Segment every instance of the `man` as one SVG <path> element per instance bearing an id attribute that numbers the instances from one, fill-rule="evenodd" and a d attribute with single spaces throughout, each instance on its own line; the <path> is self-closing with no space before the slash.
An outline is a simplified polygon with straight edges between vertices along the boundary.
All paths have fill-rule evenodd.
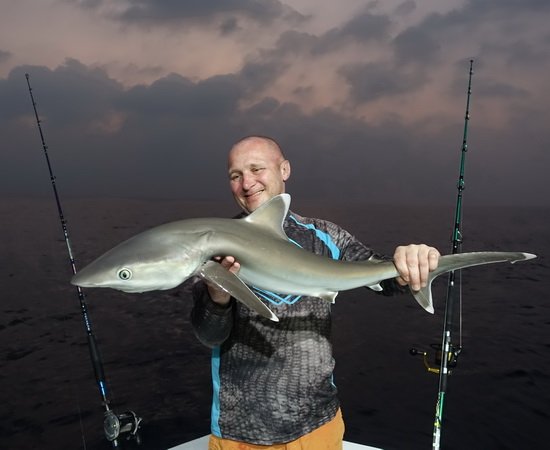
<path id="1" fill-rule="evenodd" d="M 317 298 L 289 296 L 262 292 L 262 297 L 281 321 L 274 323 L 259 316 L 216 287 L 199 281 L 194 286 L 194 307 L 190 317 L 197 337 L 205 344 L 213 348 L 212 371 L 214 390 L 212 413 L 212 433 L 209 450 L 274 448 L 278 449 L 335 450 L 342 448 L 344 426 L 332 374 L 334 366 L 330 341 L 330 304 Z M 291 173 L 291 167 L 275 140 L 260 136 L 251 136 L 240 140 L 231 149 L 228 159 L 228 169 L 231 192 L 246 216 L 274 196 L 285 192 L 285 184 Z M 293 242 L 314 253 L 341 260 L 390 259 L 377 254 L 335 224 L 319 219 L 306 218 L 290 211 L 284 223 L 284 231 Z M 401 291 L 408 283 L 415 291 L 426 285 L 429 271 L 437 268 L 439 253 L 435 248 L 424 245 L 398 246 L 392 258 L 400 276 L 395 279 L 382 282 L 383 294 L 388 295 Z M 235 274 L 240 270 L 239 262 L 229 254 L 218 257 L 221 265 Z"/>

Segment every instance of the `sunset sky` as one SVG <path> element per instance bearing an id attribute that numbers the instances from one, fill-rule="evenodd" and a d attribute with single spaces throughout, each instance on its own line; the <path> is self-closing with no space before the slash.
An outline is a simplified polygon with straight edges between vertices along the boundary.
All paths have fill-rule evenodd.
<path id="1" fill-rule="evenodd" d="M 388 0 L 384 1 L 270 0 L 0 0 L 0 196 L 11 197 L 50 195 L 49 179 L 25 78 L 28 72 L 61 194 L 68 196 L 208 199 L 229 199 L 225 164 L 227 151 L 236 139 L 249 134 L 265 134 L 278 140 L 292 163 L 293 174 L 287 191 L 304 199 L 372 203 L 405 204 L 454 203 L 464 125 L 470 59 L 474 59 L 466 167 L 466 199 L 473 204 L 550 206 L 547 183 L 550 158 L 550 4 L 547 0 Z"/>

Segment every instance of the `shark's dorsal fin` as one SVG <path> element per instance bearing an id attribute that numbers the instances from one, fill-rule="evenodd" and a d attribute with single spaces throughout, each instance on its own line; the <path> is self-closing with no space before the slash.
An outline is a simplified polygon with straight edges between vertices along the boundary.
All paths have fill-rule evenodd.
<path id="1" fill-rule="evenodd" d="M 274 197 L 262 205 L 245 218 L 241 219 L 247 222 L 261 227 L 275 234 L 283 239 L 288 240 L 288 239 L 283 229 L 283 224 L 289 209 L 290 203 L 290 194 L 283 193 Z"/>

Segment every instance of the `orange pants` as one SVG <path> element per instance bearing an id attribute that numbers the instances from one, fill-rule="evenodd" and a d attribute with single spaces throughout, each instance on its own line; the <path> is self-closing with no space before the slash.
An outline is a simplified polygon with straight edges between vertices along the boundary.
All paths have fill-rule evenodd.
<path id="1" fill-rule="evenodd" d="M 338 410 L 334 419 L 309 433 L 293 441 L 287 443 L 268 445 L 260 445 L 241 442 L 221 438 L 211 435 L 210 438 L 208 450 L 264 450 L 268 449 L 283 450 L 342 450 L 343 446 L 344 424 L 340 410 Z"/>

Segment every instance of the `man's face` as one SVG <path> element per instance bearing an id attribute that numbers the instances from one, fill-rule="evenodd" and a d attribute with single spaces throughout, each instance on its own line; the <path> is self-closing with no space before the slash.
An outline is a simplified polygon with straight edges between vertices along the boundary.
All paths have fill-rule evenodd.
<path id="1" fill-rule="evenodd" d="M 257 140 L 252 140 L 240 143 L 231 150 L 228 161 L 228 168 L 231 190 L 236 201 L 245 211 L 251 212 L 273 197 L 285 192 L 285 182 L 290 174 L 290 166 L 288 161 L 284 159 L 281 153 L 268 145 L 265 141 Z"/>

